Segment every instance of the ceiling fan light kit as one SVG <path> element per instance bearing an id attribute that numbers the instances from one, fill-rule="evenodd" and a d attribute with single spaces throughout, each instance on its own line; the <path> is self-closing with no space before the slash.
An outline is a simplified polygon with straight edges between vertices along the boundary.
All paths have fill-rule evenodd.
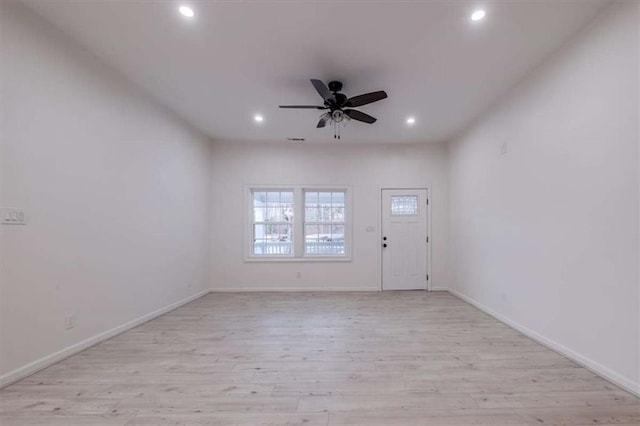
<path id="1" fill-rule="evenodd" d="M 281 105 L 280 108 L 289 109 L 306 109 L 329 110 L 320 116 L 316 128 L 324 128 L 328 123 L 334 126 L 334 139 L 340 139 L 340 124 L 345 124 L 352 119 L 369 124 L 375 123 L 377 119 L 367 114 L 351 108 L 354 108 L 372 103 L 387 98 L 386 91 L 377 91 L 364 94 L 349 98 L 341 92 L 343 85 L 340 81 L 330 81 L 327 87 L 321 80 L 315 79 L 310 80 L 318 94 L 323 98 L 324 106 L 304 105 Z"/>

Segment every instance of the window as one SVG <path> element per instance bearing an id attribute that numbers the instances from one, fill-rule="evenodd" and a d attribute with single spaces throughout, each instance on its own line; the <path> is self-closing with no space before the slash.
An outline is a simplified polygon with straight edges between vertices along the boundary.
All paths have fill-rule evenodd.
<path id="1" fill-rule="evenodd" d="M 296 186 L 292 188 L 273 188 L 249 187 L 248 192 L 248 233 L 249 239 L 246 252 L 247 260 L 274 260 L 278 259 L 299 260 L 349 260 L 350 237 L 348 232 L 349 220 L 349 191 L 345 188 L 317 188 Z"/>
<path id="2" fill-rule="evenodd" d="M 403 216 L 414 215 L 418 215 L 418 196 L 391 196 L 391 214 L 394 216 L 405 215 Z"/>
<path id="3" fill-rule="evenodd" d="M 320 191 L 305 191 L 304 228 L 304 251 L 305 255 L 344 255 L 345 243 L 345 191 Z"/>
<path id="4" fill-rule="evenodd" d="M 253 255 L 272 255 L 277 256 L 293 254 L 293 191 L 252 191 L 252 198 L 253 202 L 252 211 L 253 221 L 252 225 L 253 245 Z"/>

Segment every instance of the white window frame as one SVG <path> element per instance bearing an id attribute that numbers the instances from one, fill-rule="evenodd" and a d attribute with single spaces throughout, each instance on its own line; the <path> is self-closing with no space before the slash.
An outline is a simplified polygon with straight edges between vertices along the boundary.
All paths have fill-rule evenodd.
<path id="1" fill-rule="evenodd" d="M 244 191 L 245 195 L 244 212 L 245 219 L 244 224 L 244 248 L 245 262 L 350 262 L 352 258 L 352 212 L 351 187 L 343 185 L 245 185 Z M 257 192 L 268 191 L 293 191 L 294 216 L 293 223 L 293 255 L 253 255 L 253 191 Z M 345 247 L 343 255 L 330 255 L 304 254 L 304 225 L 305 221 L 304 192 L 330 192 L 345 191 L 345 216 L 344 220 L 345 234 Z"/>
<path id="2" fill-rule="evenodd" d="M 279 193 L 286 192 L 290 193 L 294 203 L 295 203 L 295 193 L 293 188 L 288 187 L 286 188 L 252 188 L 249 195 L 250 199 L 249 213 L 250 221 L 250 227 L 248 231 L 250 236 L 251 244 L 251 255 L 257 257 L 261 257 L 288 258 L 293 257 L 293 254 L 283 254 L 257 255 L 253 254 L 254 247 L 255 229 L 254 229 L 257 224 L 265 225 L 286 226 L 291 225 L 292 236 L 291 243 L 291 251 L 295 253 L 296 222 L 295 209 L 293 221 L 289 222 L 280 222 L 264 221 L 257 222 L 255 221 L 254 202 L 254 192 L 275 192 Z"/>

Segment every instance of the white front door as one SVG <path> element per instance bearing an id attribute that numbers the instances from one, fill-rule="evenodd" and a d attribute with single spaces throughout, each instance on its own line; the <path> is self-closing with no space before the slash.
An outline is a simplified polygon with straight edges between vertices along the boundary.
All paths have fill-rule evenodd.
<path id="1" fill-rule="evenodd" d="M 382 189 L 382 290 L 403 290 L 428 289 L 427 263 L 428 247 L 427 229 L 428 219 L 428 195 L 426 189 Z"/>

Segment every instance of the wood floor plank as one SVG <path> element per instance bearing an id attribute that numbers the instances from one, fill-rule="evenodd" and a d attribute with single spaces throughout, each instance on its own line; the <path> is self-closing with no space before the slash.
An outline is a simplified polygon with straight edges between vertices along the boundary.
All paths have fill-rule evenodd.
<path id="1" fill-rule="evenodd" d="M 195 413 L 191 414 L 170 414 L 158 415 L 142 414 L 135 417 L 125 424 L 127 426 L 167 426 L 171 425 L 190 426 L 218 426 L 222 425 L 247 426 L 253 426 L 257 425 L 268 426 L 326 426 L 328 423 L 328 413 L 302 414 L 250 414 L 246 413 L 238 414 L 216 413 L 204 415 L 200 413 Z"/>
<path id="2" fill-rule="evenodd" d="M 447 293 L 395 292 L 385 293 L 226 293 L 207 295 L 172 312 L 78 354 L 0 391 L 0 425 L 8 425 L 120 425 L 368 425 L 533 425 L 640 424 L 640 400 Z"/>
<path id="3" fill-rule="evenodd" d="M 517 413 L 494 412 L 486 410 L 443 410 L 409 409 L 395 410 L 386 410 L 343 412 L 330 412 L 329 425 L 333 426 L 344 425 L 377 426 L 401 426 L 405 425 L 454 426 L 531 426 L 535 424 L 533 419 Z"/>

